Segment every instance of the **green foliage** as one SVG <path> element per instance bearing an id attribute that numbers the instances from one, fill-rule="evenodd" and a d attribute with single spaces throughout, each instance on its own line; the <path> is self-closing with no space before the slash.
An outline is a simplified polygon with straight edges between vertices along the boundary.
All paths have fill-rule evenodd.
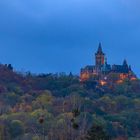
<path id="1" fill-rule="evenodd" d="M 88 132 L 86 138 L 86 140 L 109 140 L 110 138 L 109 137 L 103 129 L 103 127 L 102 126 L 94 125 L 92 127 Z"/>
<path id="2" fill-rule="evenodd" d="M 2 125 L 0 125 L 0 140 L 4 140 L 5 136 L 4 135 L 4 128 L 6 128 Z"/>
<path id="3" fill-rule="evenodd" d="M 23 74 L 14 72 L 8 65 L 6 66 L 0 66 L 0 109 L 0 136 L 6 139 L 10 139 L 10 134 L 13 139 L 20 139 L 21 137 L 25 139 L 39 139 L 44 136 L 51 140 L 59 140 L 80 139 L 84 137 L 87 133 L 92 124 L 94 124 L 92 128 L 88 133 L 87 137 L 91 140 L 94 138 L 105 139 L 107 138 L 106 131 L 114 138 L 121 136 L 127 136 L 131 138 L 139 137 L 140 127 L 140 81 L 131 81 L 127 80 L 120 84 L 113 84 L 114 81 L 118 80 L 118 75 L 109 74 L 112 80 L 107 87 L 101 87 L 96 84 L 96 79 L 83 83 L 79 83 L 79 77 L 72 74 L 67 75 L 63 73 L 59 74 L 46 74 L 34 75 L 31 73 Z M 40 123 L 40 119 L 44 118 L 43 119 L 43 123 Z M 3 136 L 8 136 L 6 138 Z"/>
<path id="4" fill-rule="evenodd" d="M 17 93 L 11 92 L 13 93 L 7 93 L 5 99 L 6 103 L 11 105 L 12 106 L 16 105 L 19 100 L 19 95 L 15 94 Z"/>
<path id="5" fill-rule="evenodd" d="M 13 120 L 12 122 L 11 120 L 10 127 L 10 133 L 12 138 L 17 138 L 15 137 L 22 136 L 24 133 L 24 126 L 22 122 L 18 120 Z"/>

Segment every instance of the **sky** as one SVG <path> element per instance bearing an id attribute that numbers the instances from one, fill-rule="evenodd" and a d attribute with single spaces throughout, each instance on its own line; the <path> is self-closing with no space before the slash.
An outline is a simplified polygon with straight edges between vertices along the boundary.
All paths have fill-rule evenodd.
<path id="1" fill-rule="evenodd" d="M 0 63 L 11 63 L 17 71 L 30 71 L 34 73 L 51 73 L 62 72 L 79 74 L 80 68 L 85 66 L 94 64 L 94 54 L 97 50 L 99 42 L 102 42 L 103 51 L 105 52 L 108 59 L 108 63 L 113 64 L 122 64 L 123 60 L 126 59 L 133 69 L 136 74 L 140 76 L 140 66 L 139 62 L 140 54 L 140 0 L 0 0 Z"/>

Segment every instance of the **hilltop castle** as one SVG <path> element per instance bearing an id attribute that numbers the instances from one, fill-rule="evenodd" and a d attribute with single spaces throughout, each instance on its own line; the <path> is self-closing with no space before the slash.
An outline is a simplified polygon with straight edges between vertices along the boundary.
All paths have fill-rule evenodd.
<path id="1" fill-rule="evenodd" d="M 124 60 L 122 65 L 115 65 L 117 64 L 111 65 L 107 63 L 107 57 L 106 59 L 105 54 L 102 50 L 102 47 L 100 42 L 99 45 L 97 52 L 95 54 L 95 65 L 89 65 L 81 69 L 80 77 L 80 81 L 86 81 L 91 79 L 95 79 L 99 81 L 101 85 L 103 85 L 107 84 L 109 78 L 110 80 L 110 77 L 108 77 L 112 74 L 116 74 L 118 77 L 117 79 L 116 77 L 116 82 L 120 83 L 123 82 L 124 79 L 135 80 L 137 79 L 136 75 L 133 72 L 130 65 L 128 65 L 126 60 Z"/>

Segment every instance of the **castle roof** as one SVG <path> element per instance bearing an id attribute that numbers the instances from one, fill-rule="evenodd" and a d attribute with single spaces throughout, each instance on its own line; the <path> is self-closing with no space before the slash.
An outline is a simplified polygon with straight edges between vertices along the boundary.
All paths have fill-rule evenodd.
<path id="1" fill-rule="evenodd" d="M 85 69 L 92 70 L 93 69 L 93 65 L 87 65 L 85 68 Z"/>
<path id="2" fill-rule="evenodd" d="M 128 73 L 129 72 L 129 68 L 125 67 L 125 65 L 114 65 L 116 64 L 112 65 L 112 71 L 118 73 Z"/>
<path id="3" fill-rule="evenodd" d="M 87 71 L 91 71 L 92 72 L 93 71 L 93 67 L 95 66 L 92 65 L 87 65 L 87 66 L 81 69 L 81 72 Z"/>

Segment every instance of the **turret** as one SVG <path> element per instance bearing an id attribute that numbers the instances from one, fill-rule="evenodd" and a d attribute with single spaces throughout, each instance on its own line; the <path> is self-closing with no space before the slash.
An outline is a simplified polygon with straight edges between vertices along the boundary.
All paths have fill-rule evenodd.
<path id="1" fill-rule="evenodd" d="M 123 64 L 123 66 L 127 66 L 128 68 L 128 64 L 126 60 L 127 59 L 124 59 Z"/>

